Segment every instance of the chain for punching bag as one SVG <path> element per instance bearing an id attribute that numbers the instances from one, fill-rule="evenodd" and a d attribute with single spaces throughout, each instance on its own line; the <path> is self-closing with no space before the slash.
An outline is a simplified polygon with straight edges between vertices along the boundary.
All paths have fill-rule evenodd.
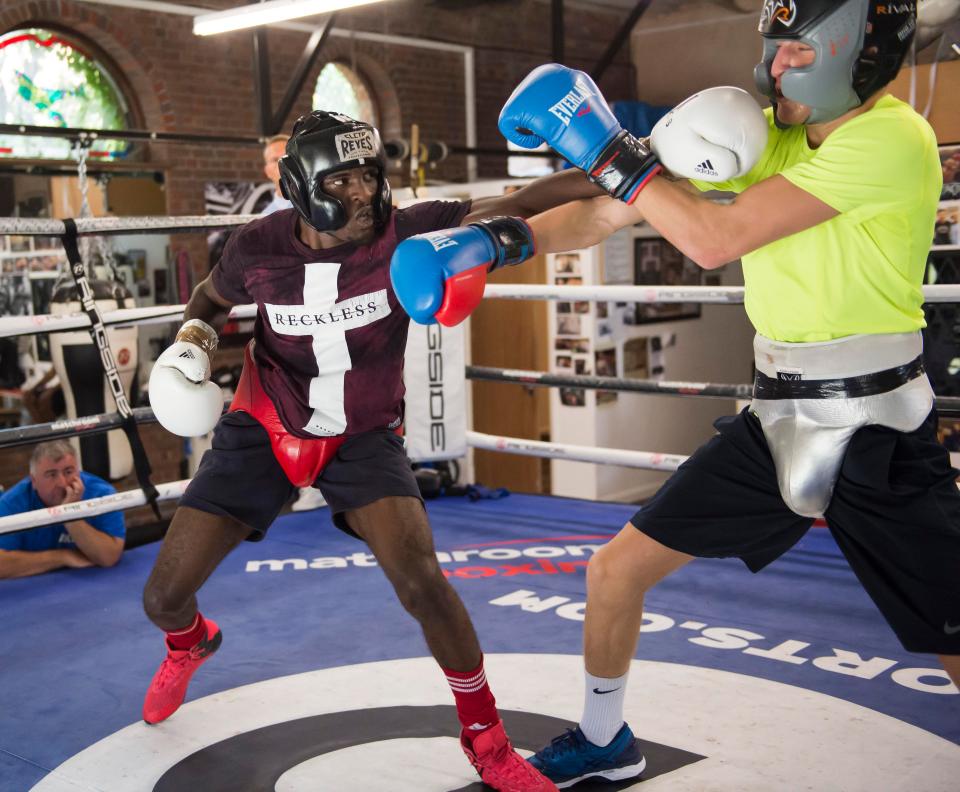
<path id="1" fill-rule="evenodd" d="M 77 226 L 73 218 L 64 221 L 65 232 L 61 238 L 66 253 L 81 305 L 90 322 L 90 334 L 99 353 L 102 368 L 122 421 L 121 426 L 129 442 L 133 458 L 137 480 L 157 519 L 162 520 L 157 501 L 158 493 L 150 478 L 151 468 L 138 429 L 134 414 L 125 393 L 99 309 L 88 281 L 84 263 L 79 247 Z M 86 201 L 86 186 L 85 153 L 80 153 L 81 194 L 88 213 L 89 207 Z"/>

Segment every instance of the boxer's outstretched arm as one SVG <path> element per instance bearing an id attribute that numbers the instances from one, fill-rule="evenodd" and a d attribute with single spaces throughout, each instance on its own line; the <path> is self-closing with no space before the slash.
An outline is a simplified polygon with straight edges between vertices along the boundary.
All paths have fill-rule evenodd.
<path id="1" fill-rule="evenodd" d="M 603 195 L 604 191 L 597 185 L 589 181 L 582 171 L 575 169 L 570 169 L 539 178 L 516 191 L 505 195 L 475 199 L 472 204 L 470 213 L 464 219 L 460 225 L 466 225 L 486 217 L 501 216 L 510 216 L 527 218 L 572 201 Z"/>
<path id="2" fill-rule="evenodd" d="M 595 245 L 620 228 L 645 220 L 686 255 L 703 268 L 713 270 L 762 246 L 836 217 L 837 211 L 781 176 L 773 176 L 750 187 L 728 204 L 718 203 L 705 198 L 690 184 L 661 178 L 653 178 L 632 206 L 604 197 L 568 204 L 529 219 L 538 252 L 545 253 L 579 249 Z"/>
<path id="3" fill-rule="evenodd" d="M 761 247 L 824 222 L 838 215 L 838 211 L 793 184 L 781 175 L 774 175 L 749 187 L 728 203 L 719 203 L 691 193 L 680 186 L 658 178 L 640 196 L 637 202 L 647 221 L 680 250 L 704 269 L 715 269 Z"/>
<path id="4" fill-rule="evenodd" d="M 528 219 L 528 223 L 533 232 L 538 254 L 582 249 L 598 244 L 617 230 L 640 222 L 644 219 L 638 207 L 606 196 L 569 203 Z"/>

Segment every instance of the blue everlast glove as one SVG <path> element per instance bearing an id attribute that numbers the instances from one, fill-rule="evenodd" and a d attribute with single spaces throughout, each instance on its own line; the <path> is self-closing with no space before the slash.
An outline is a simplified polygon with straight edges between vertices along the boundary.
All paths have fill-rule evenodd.
<path id="1" fill-rule="evenodd" d="M 614 197 L 632 203 L 641 189 L 660 169 L 657 158 L 644 143 L 622 129 L 593 80 L 585 73 L 557 64 L 547 64 L 532 71 L 513 92 L 502 109 L 498 124 L 500 131 L 508 140 L 527 148 L 534 148 L 545 141 Z"/>
<path id="2" fill-rule="evenodd" d="M 493 217 L 461 227 L 417 235 L 401 241 L 391 257 L 390 275 L 394 290 L 401 305 L 414 321 L 424 325 L 439 322 L 447 327 L 459 324 L 475 309 L 483 297 L 487 273 L 502 266 L 519 264 L 535 254 L 533 235 L 529 227 L 521 218 Z"/>

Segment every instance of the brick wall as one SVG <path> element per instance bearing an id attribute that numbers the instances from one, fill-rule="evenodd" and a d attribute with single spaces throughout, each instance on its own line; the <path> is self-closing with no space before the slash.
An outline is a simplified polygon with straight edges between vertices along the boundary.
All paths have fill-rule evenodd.
<path id="1" fill-rule="evenodd" d="M 58 0 L 5 0 L 0 8 L 0 33 L 30 24 L 58 29 L 81 37 L 111 68 L 131 102 L 136 127 L 174 132 L 219 133 L 256 136 L 259 132 L 254 93 L 251 33 L 241 32 L 210 37 L 194 37 L 191 17 Z M 515 85 L 531 68 L 550 59 L 550 6 L 542 0 L 522 0 L 476 5 L 453 11 L 436 8 L 427 0 L 398 0 L 340 15 L 337 28 L 427 39 L 474 47 L 476 67 L 476 109 L 479 147 L 506 147 L 495 126 L 500 107 Z M 411 123 L 419 123 L 422 137 L 460 145 L 466 142 L 463 58 L 456 53 L 331 36 L 287 122 L 287 130 L 297 116 L 309 110 L 313 84 L 325 59 L 339 59 L 355 64 L 369 78 L 383 112 L 382 131 L 386 137 L 408 134 Z M 166 174 L 167 211 L 175 215 L 204 213 L 204 183 L 213 180 L 261 180 L 261 154 L 257 147 L 153 144 L 143 156 Z M 599 59 L 626 14 L 574 6 L 565 10 L 567 64 L 588 68 Z M 277 107 L 308 38 L 308 34 L 272 29 L 268 35 L 273 101 Z M 628 53 L 625 48 L 600 85 L 610 99 L 634 98 L 635 88 Z M 171 240 L 172 251 L 186 250 L 199 277 L 206 273 L 206 245 L 202 235 L 180 235 Z M 465 158 L 453 156 L 430 175 L 453 180 L 465 178 Z M 504 175 L 504 157 L 482 157 L 479 162 L 480 176 L 495 177 Z M 240 4 L 226 0 L 212 0 L 201 5 L 219 9 Z M 403 174 L 394 175 L 395 185 L 404 184 Z"/>
<path id="2" fill-rule="evenodd" d="M 259 136 L 254 90 L 252 37 L 249 31 L 203 38 L 192 35 L 192 17 L 59 0 L 4 0 L 0 8 L 0 34 L 19 27 L 36 26 L 64 31 L 83 41 L 93 55 L 106 64 L 130 101 L 134 127 L 158 131 Z M 513 87 L 534 67 L 551 59 L 549 4 L 540 0 L 520 0 L 468 7 L 456 12 L 439 9 L 425 0 L 398 0 L 340 16 L 336 27 L 469 46 L 475 49 L 478 146 L 506 149 L 495 123 L 500 109 Z M 421 138 L 465 145 L 464 60 L 459 53 L 331 36 L 286 123 L 287 131 L 296 117 L 310 110 L 314 83 L 325 61 L 335 58 L 354 65 L 369 79 L 382 114 L 380 127 L 385 137 L 408 136 L 411 123 L 419 124 Z M 166 211 L 173 215 L 203 214 L 206 182 L 263 180 L 260 147 L 213 145 L 150 144 L 141 155 L 151 168 L 165 172 Z M 565 11 L 567 64 L 589 69 L 601 56 L 626 14 L 571 7 Z M 308 39 L 308 34 L 272 29 L 268 35 L 273 103 L 277 107 Z M 142 429 L 158 482 L 179 479 L 180 442 L 153 425 Z M 609 99 L 635 98 L 635 87 L 628 53 L 625 48 L 600 84 Z M 208 254 L 204 234 L 184 234 L 171 237 L 171 254 L 187 251 L 198 279 L 206 275 Z M 12 448 L 0 455 L 0 483 L 8 487 L 24 475 L 31 448 Z M 465 157 L 455 155 L 431 172 L 431 177 L 462 181 L 466 174 Z M 479 175 L 492 178 L 505 175 L 505 157 L 480 157 Z M 216 8 L 241 4 L 227 0 L 205 0 L 204 7 Z M 150 517 L 143 508 L 129 515 L 136 522 Z M 133 478 L 117 483 L 119 490 L 136 486 Z M 405 184 L 404 174 L 392 175 L 394 186 Z"/>

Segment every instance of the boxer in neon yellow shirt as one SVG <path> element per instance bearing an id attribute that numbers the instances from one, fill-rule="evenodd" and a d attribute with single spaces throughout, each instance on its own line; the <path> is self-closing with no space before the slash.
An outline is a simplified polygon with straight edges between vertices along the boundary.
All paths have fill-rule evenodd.
<path id="1" fill-rule="evenodd" d="M 530 759 L 562 789 L 592 776 L 616 780 L 638 776 L 646 766 L 639 744 L 623 719 L 623 697 L 640 627 L 645 591 L 695 557 L 739 557 L 756 572 L 790 548 L 821 514 L 858 577 L 907 650 L 938 655 L 953 683 L 960 685 L 960 500 L 947 452 L 936 441 L 937 418 L 922 361 L 922 277 L 942 181 L 935 140 L 931 127 L 908 106 L 883 92 L 897 72 L 915 31 L 914 4 L 877 5 L 861 0 L 765 0 L 760 25 L 764 50 L 754 75 L 759 90 L 770 98 L 768 139 L 756 165 L 722 184 L 678 181 L 710 169 L 710 152 L 740 154 L 728 128 L 709 118 L 697 128 L 698 169 L 674 169 L 669 163 L 675 130 L 647 145 L 597 121 L 601 107 L 586 76 L 573 72 L 562 104 L 551 104 L 549 90 L 533 74 L 514 92 L 501 115 L 501 131 L 522 146 L 544 139 L 620 200 L 604 197 L 561 207 L 529 221 L 538 252 L 562 251 L 594 245 L 614 231 L 644 219 L 700 266 L 710 270 L 742 257 L 748 314 L 756 329 L 757 380 L 752 408 L 716 423 L 718 433 L 691 457 L 616 537 L 592 558 L 587 573 L 588 605 L 585 626 L 586 698 L 581 723 Z M 719 187 L 739 194 L 727 205 L 704 200 L 698 190 Z M 556 109 L 578 102 L 588 109 L 556 119 Z"/>

